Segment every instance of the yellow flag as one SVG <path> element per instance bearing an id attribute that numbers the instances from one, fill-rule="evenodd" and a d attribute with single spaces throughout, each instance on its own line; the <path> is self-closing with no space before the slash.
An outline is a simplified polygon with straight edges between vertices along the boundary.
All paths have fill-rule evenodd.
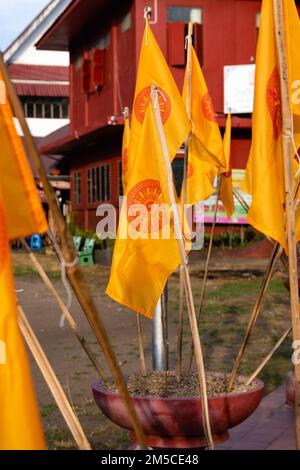
<path id="1" fill-rule="evenodd" d="M 230 162 L 231 140 L 231 116 L 232 115 L 228 114 L 226 122 L 225 135 L 224 133 L 223 144 L 224 154 L 226 166 L 226 172 L 223 172 L 220 176 L 221 180 L 220 193 L 220 199 L 222 202 L 228 218 L 230 218 L 234 211 L 234 201 L 232 187 L 232 171 Z"/>
<path id="2" fill-rule="evenodd" d="M 206 82 L 195 51 L 193 47 L 191 49 L 191 89 L 190 102 L 192 126 L 192 133 L 196 138 L 199 157 L 203 160 L 214 163 L 225 169 L 225 161 L 223 153 L 223 145 L 221 133 L 216 118 L 212 99 L 209 93 Z M 188 98 L 188 71 L 186 70 L 182 97 L 185 104 Z"/>
<path id="3" fill-rule="evenodd" d="M 214 193 L 214 180 L 219 171 L 219 167 L 225 169 L 225 161 L 223 151 L 223 143 L 219 127 L 216 118 L 212 100 L 207 87 L 197 56 L 193 47 L 191 49 L 191 76 L 190 103 L 192 127 L 192 136 L 189 142 L 189 149 L 187 175 L 187 194 L 186 203 L 192 205 L 207 198 Z M 187 104 L 188 99 L 188 70 L 186 69 L 183 91 L 183 102 Z M 183 202 L 183 190 L 181 196 L 181 202 Z"/>
<path id="4" fill-rule="evenodd" d="M 38 410 L 32 383 L 28 360 L 18 325 L 18 314 L 16 306 L 15 289 L 13 281 L 5 214 L 2 195 L 0 187 L 0 293 L 1 303 L 0 326 L 0 395 L 1 399 L 0 406 L 0 450 L 45 450 L 45 444 Z"/>
<path id="5" fill-rule="evenodd" d="M 218 168 L 214 163 L 208 162 L 199 158 L 199 148 L 196 139 L 193 135 L 189 142 L 187 174 L 186 189 L 186 205 L 193 205 L 200 201 L 207 199 L 210 195 L 214 193 L 214 180 L 218 172 Z M 181 204 L 183 204 L 184 198 L 184 190 L 182 187 L 181 196 Z"/>
<path id="6" fill-rule="evenodd" d="M 130 138 L 130 126 L 129 119 L 127 116 L 124 120 L 123 142 L 122 143 L 122 177 L 123 193 L 126 193 L 127 182 L 128 168 L 128 157 Z"/>
<path id="7" fill-rule="evenodd" d="M 272 0 L 263 0 L 262 5 L 259 37 L 257 49 L 253 121 L 252 144 L 244 181 L 242 187 L 245 191 L 252 195 L 252 203 L 248 215 L 248 220 L 255 228 L 277 241 L 287 250 L 285 231 L 284 186 L 283 156 L 282 149 L 282 125 L 280 81 L 274 26 L 273 5 Z M 293 97 L 295 82 L 299 79 L 300 65 L 300 53 L 297 42 L 300 32 L 299 17 L 293 0 L 287 0 L 283 2 L 284 8 L 284 19 L 286 39 L 286 48 L 291 101 L 291 111 L 295 113 L 299 112 L 298 104 L 293 104 Z M 295 145 L 299 147 L 299 125 L 298 116 L 294 115 L 294 133 Z M 299 168 L 295 159 L 294 166 L 295 171 Z M 295 150 L 290 157 L 294 158 Z"/>
<path id="8" fill-rule="evenodd" d="M 4 103 L 0 102 L 0 178 L 2 187 L 4 208 L 6 215 L 7 227 L 9 239 L 14 239 L 23 236 L 27 236 L 33 233 L 42 233 L 48 230 L 47 224 L 33 177 L 25 153 L 22 142 L 16 131 L 13 119 L 13 115 L 7 97 Z M 0 82 L 2 81 L 2 77 L 0 73 Z"/>
<path id="9" fill-rule="evenodd" d="M 151 100 L 151 85 L 155 84 L 158 88 L 158 102 L 160 109 L 169 152 L 171 160 L 175 157 L 176 153 L 187 137 L 190 131 L 190 126 L 182 99 L 174 79 L 170 71 L 166 61 L 156 41 L 156 40 L 147 21 L 142 42 L 138 70 L 132 117 L 129 156 L 129 172 L 136 155 L 143 122 L 147 108 Z"/>
<path id="10" fill-rule="evenodd" d="M 156 127 L 153 107 L 151 103 L 147 108 L 141 131 L 141 135 L 134 166 L 128 177 L 127 196 L 121 211 L 118 234 L 115 244 L 110 278 L 106 293 L 116 301 L 151 319 L 156 306 L 168 278 L 180 264 L 180 259 L 177 242 L 174 237 L 173 227 L 168 216 L 169 199 L 165 167 L 163 162 L 162 151 Z"/>

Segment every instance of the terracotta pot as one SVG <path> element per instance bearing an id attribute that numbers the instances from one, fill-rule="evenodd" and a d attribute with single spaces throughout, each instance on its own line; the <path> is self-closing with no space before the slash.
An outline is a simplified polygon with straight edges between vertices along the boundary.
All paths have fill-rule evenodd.
<path id="1" fill-rule="evenodd" d="M 290 371 L 286 376 L 285 388 L 286 392 L 286 403 L 291 406 L 294 406 L 295 404 L 295 379 L 294 372 L 292 371 Z"/>
<path id="2" fill-rule="evenodd" d="M 145 433 L 148 446 L 154 448 L 187 448 L 204 448 L 206 444 L 202 423 L 201 404 L 199 398 L 158 398 L 140 397 L 134 396 L 132 400 L 137 414 Z M 252 414 L 258 406 L 263 396 L 264 386 L 263 382 L 257 380 L 257 386 L 248 392 L 236 393 L 209 398 L 209 409 L 214 442 L 219 443 L 228 439 L 229 435 L 228 430 L 242 422 Z M 94 398 L 101 411 L 112 421 L 122 427 L 129 430 L 132 442 L 136 445 L 136 440 L 127 411 L 119 395 L 115 393 L 110 393 L 103 390 L 103 383 L 100 379 L 93 387 Z"/>

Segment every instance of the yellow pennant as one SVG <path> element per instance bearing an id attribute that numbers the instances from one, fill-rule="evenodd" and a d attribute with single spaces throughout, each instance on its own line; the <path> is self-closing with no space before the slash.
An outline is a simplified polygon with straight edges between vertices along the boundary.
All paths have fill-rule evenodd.
<path id="1" fill-rule="evenodd" d="M 230 161 L 231 139 L 231 116 L 230 114 L 227 116 L 225 132 L 223 140 L 223 147 L 226 166 L 226 172 L 222 172 L 220 176 L 221 180 L 220 193 L 220 199 L 222 202 L 228 218 L 230 218 L 234 211 L 234 202 L 232 186 L 232 171 Z"/>
<path id="2" fill-rule="evenodd" d="M 273 4 L 272 0 L 263 0 L 262 5 L 259 37 L 257 49 L 252 141 L 251 150 L 242 189 L 252 195 L 252 203 L 248 215 L 248 221 L 257 229 L 280 243 L 287 250 L 285 231 L 284 186 L 284 178 L 282 144 L 282 125 L 280 79 L 274 27 Z M 300 51 L 298 46 L 300 31 L 299 17 L 293 0 L 287 0 L 283 2 L 284 8 L 284 19 L 286 39 L 286 48 L 291 102 L 291 111 L 294 115 L 294 147 L 292 153 L 295 173 L 299 167 L 295 153 L 300 143 L 299 104 L 293 101 L 294 88 L 300 73 Z"/>
<path id="3" fill-rule="evenodd" d="M 161 147 L 156 128 L 153 106 L 149 104 L 144 118 L 134 166 L 128 176 L 126 198 L 121 211 L 118 234 L 115 244 L 110 278 L 106 293 L 116 301 L 151 319 L 156 306 L 168 278 L 180 264 L 180 259 L 177 242 L 174 237 L 173 223 L 168 214 L 169 201 L 166 171 L 164 166 Z"/>
<path id="4" fill-rule="evenodd" d="M 192 46 L 191 51 L 191 91 L 190 100 L 192 127 L 192 134 L 196 137 L 198 149 L 199 158 L 225 169 L 225 161 L 223 151 L 223 145 L 222 138 L 215 114 L 212 98 L 210 94 L 194 48 Z M 186 69 L 182 98 L 185 104 L 188 98 L 188 74 Z"/>
<path id="5" fill-rule="evenodd" d="M 183 102 L 187 104 L 190 98 L 190 102 L 192 129 L 192 135 L 189 142 L 187 177 L 187 186 L 186 203 L 192 205 L 207 198 L 214 193 L 214 180 L 220 169 L 225 170 L 225 163 L 222 138 L 218 124 L 215 115 L 212 99 L 209 93 L 197 56 L 193 47 L 191 49 L 191 78 L 190 97 L 188 95 L 188 71 L 186 70 L 183 91 Z M 183 189 L 181 195 L 181 201 L 183 204 Z"/>
<path id="6" fill-rule="evenodd" d="M 173 160 L 178 150 L 186 139 L 190 131 L 190 126 L 182 99 L 174 79 L 163 55 L 147 21 L 143 37 L 139 62 L 131 124 L 131 135 L 129 153 L 129 171 L 135 159 L 139 143 L 139 140 L 146 111 L 151 101 L 151 87 L 154 83 L 158 88 L 157 99 L 161 114 L 170 157 Z"/>
<path id="7" fill-rule="evenodd" d="M 45 450 L 45 444 L 37 405 L 34 392 L 28 360 L 18 324 L 18 317 L 9 248 L 6 220 L 2 194 L 0 189 L 0 291 L 1 303 L 0 326 L 0 394 L 1 398 L 0 407 L 0 450 Z"/>
<path id="8" fill-rule="evenodd" d="M 27 160 L 22 142 L 16 131 L 10 105 L 5 93 L 5 99 L 0 102 L 0 178 L 3 194 L 3 201 L 6 218 L 9 239 L 13 239 L 23 236 L 27 236 L 34 233 L 42 233 L 46 231 L 48 227 L 28 161 Z M 0 83 L 4 83 L 0 73 Z"/>
<path id="9" fill-rule="evenodd" d="M 186 205 L 193 205 L 200 201 L 204 200 L 214 193 L 214 180 L 218 173 L 218 168 L 215 164 L 199 158 L 199 143 L 193 135 L 189 142 L 187 171 L 186 192 Z M 182 186 L 181 197 L 181 205 L 184 201 L 184 190 Z"/>

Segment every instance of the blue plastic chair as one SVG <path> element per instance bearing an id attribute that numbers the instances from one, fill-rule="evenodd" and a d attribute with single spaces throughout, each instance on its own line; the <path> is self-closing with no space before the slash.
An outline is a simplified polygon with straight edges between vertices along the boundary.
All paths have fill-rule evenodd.
<path id="1" fill-rule="evenodd" d="M 35 234 L 31 236 L 30 241 L 30 246 L 32 250 L 38 250 L 42 248 L 42 239 L 41 235 L 37 234 Z"/>

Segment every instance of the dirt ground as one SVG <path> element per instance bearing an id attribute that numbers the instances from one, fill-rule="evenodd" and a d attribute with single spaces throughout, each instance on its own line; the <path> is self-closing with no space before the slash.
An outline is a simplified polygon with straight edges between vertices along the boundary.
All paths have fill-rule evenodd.
<path id="1" fill-rule="evenodd" d="M 110 422 L 98 409 L 93 400 L 91 385 L 97 380 L 97 374 L 68 325 L 63 328 L 59 326 L 60 312 L 54 300 L 32 267 L 26 254 L 14 252 L 13 257 L 19 300 L 25 311 L 80 420 L 89 440 L 95 449 L 126 449 L 129 444 L 127 433 Z M 267 260 L 239 260 L 225 257 L 223 252 L 215 252 L 207 288 L 206 302 L 200 329 L 204 349 L 206 368 L 213 371 L 230 371 L 244 332 L 252 308 L 255 302 Z M 109 267 L 97 266 L 85 268 L 87 279 L 116 353 L 125 374 L 139 372 L 139 356 L 134 313 L 109 299 L 104 293 L 109 274 Z M 241 373 L 248 374 L 253 371 L 267 352 L 290 324 L 289 295 L 283 284 L 284 271 L 277 271 L 271 286 L 241 368 Z M 50 449 L 66 449 L 77 448 L 36 365 L 32 359 L 32 370 L 45 431 Z M 284 381 L 285 375 L 290 368 L 291 341 L 290 337 L 260 375 L 269 392 Z M 174 368 L 176 357 L 179 279 L 176 273 L 169 281 L 169 318 L 170 364 Z M 75 298 L 71 308 L 72 314 L 102 365 L 108 372 L 103 355 Z M 59 267 L 54 254 L 37 255 L 62 298 L 67 298 L 61 282 Z M 205 252 L 191 260 L 192 283 L 197 306 L 202 279 Z M 147 367 L 151 370 L 151 321 L 142 319 Z M 187 315 L 185 311 L 184 338 L 184 358 L 188 357 L 190 345 L 190 336 Z"/>

